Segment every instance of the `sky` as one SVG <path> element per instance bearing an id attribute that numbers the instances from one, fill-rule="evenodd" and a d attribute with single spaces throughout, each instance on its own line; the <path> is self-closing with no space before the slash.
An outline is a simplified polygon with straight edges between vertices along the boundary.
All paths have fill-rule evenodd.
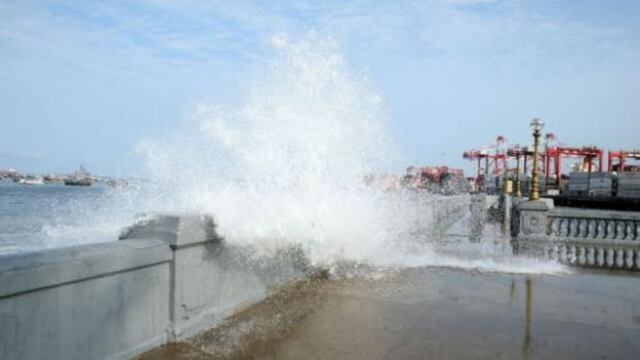
<path id="1" fill-rule="evenodd" d="M 541 117 L 560 142 L 571 146 L 596 145 L 607 149 L 640 149 L 640 0 L 538 0 L 306 1 L 180 1 L 158 0 L 128 1 L 0 1 L 0 167 L 35 173 L 74 171 L 81 163 L 92 172 L 104 175 L 122 175 L 131 172 L 137 161 L 134 149 L 141 139 L 168 134 L 202 102 L 232 102 L 239 97 L 254 71 L 270 57 L 269 39 L 280 32 L 299 37 L 311 31 L 335 37 L 349 66 L 366 71 L 389 111 L 392 130 L 405 155 L 406 165 L 448 165 L 472 171 L 474 165 L 462 159 L 462 151 L 489 146 L 498 135 L 504 135 L 511 144 L 530 142 L 529 121 L 534 117 Z"/>

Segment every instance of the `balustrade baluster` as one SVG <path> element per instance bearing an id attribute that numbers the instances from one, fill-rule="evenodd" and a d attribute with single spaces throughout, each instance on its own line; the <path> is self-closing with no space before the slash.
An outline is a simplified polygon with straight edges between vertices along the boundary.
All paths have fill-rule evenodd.
<path id="1" fill-rule="evenodd" d="M 575 226 L 574 222 L 572 218 L 567 218 L 567 237 L 572 237 L 573 231 L 574 233 Z"/>
<path id="2" fill-rule="evenodd" d="M 606 223 L 604 220 L 600 219 L 601 220 L 597 220 L 597 238 L 600 239 L 604 239 L 606 236 Z"/>
<path id="3" fill-rule="evenodd" d="M 605 220 L 606 222 L 606 234 L 605 238 L 608 239 L 615 239 L 615 221 L 613 220 Z"/>
<path id="4" fill-rule="evenodd" d="M 554 244 L 552 248 L 552 254 L 553 260 L 558 261 L 560 261 L 560 248 L 558 244 Z"/>
<path id="5" fill-rule="evenodd" d="M 625 226 L 624 221 L 616 221 L 616 239 L 620 240 L 624 240 L 625 238 Z"/>
<path id="6" fill-rule="evenodd" d="M 559 218 L 554 218 L 554 227 L 555 227 L 554 231 L 554 235 L 557 236 L 561 236 L 561 219 Z"/>
<path id="7" fill-rule="evenodd" d="M 625 240 L 630 240 L 630 241 L 634 240 L 635 234 L 634 236 L 633 225 L 633 221 L 625 221 L 624 224 Z"/>
<path id="8" fill-rule="evenodd" d="M 589 247 L 587 250 L 586 258 L 587 260 L 587 264 L 590 266 L 594 266 L 596 263 L 596 251 L 594 247 Z"/>
<path id="9" fill-rule="evenodd" d="M 597 236 L 597 228 L 596 230 L 597 225 L 595 220 L 591 219 L 586 221 L 588 221 L 587 229 L 587 233 L 586 237 L 589 238 L 596 238 Z"/>
<path id="10" fill-rule="evenodd" d="M 617 268 L 623 268 L 625 263 L 624 255 L 624 249 L 615 249 L 616 257 L 616 259 L 615 264 Z"/>
<path id="11" fill-rule="evenodd" d="M 586 248 L 583 246 L 579 246 L 577 249 L 577 261 L 579 265 L 585 265 L 586 263 Z"/>
<path id="12" fill-rule="evenodd" d="M 597 248 L 596 253 L 596 260 L 597 264 L 599 267 L 603 267 L 605 264 L 605 252 L 603 248 Z"/>
<path id="13" fill-rule="evenodd" d="M 625 267 L 628 269 L 632 269 L 634 264 L 634 253 L 633 249 L 628 249 L 624 251 L 626 256 L 625 259 Z"/>
<path id="14" fill-rule="evenodd" d="M 607 249 L 605 249 L 606 256 L 605 261 L 607 266 L 608 265 L 609 267 L 613 267 L 615 263 L 615 253 L 613 249 L 611 248 Z"/>
<path id="15" fill-rule="evenodd" d="M 576 264 L 577 260 L 577 251 L 576 246 L 571 245 L 569 248 L 568 259 L 569 263 L 572 264 Z"/>
<path id="16" fill-rule="evenodd" d="M 561 244 L 563 245 L 560 245 L 559 257 L 559 261 L 562 262 L 566 262 L 567 260 L 567 247 L 565 244 Z"/>

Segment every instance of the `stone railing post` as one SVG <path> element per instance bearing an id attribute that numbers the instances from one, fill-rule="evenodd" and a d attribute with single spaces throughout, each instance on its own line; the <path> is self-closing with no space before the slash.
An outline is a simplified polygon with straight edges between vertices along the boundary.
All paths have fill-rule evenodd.
<path id="1" fill-rule="evenodd" d="M 123 231 L 119 240 L 125 240 L 145 238 L 156 238 L 165 241 L 172 251 L 172 258 L 170 270 L 170 292 L 169 296 L 170 312 L 170 323 L 167 327 L 168 341 L 176 341 L 195 334 L 219 320 L 211 303 L 219 286 L 216 282 L 220 272 L 212 260 L 220 249 L 222 240 L 216 234 L 214 221 L 209 215 L 191 214 L 172 215 L 168 214 L 159 214 L 137 223 Z"/>
<path id="2" fill-rule="evenodd" d="M 517 203 L 515 207 L 515 216 L 518 220 L 512 222 L 512 226 L 516 227 L 511 231 L 515 238 L 514 251 L 518 252 L 524 250 L 528 253 L 542 254 L 544 250 L 544 246 L 550 241 L 547 232 L 548 212 L 553 208 L 553 204 L 543 200 L 537 200 L 535 201 L 525 201 Z"/>
<path id="3" fill-rule="evenodd" d="M 471 229 L 470 234 L 471 240 L 478 241 L 481 239 L 483 232 L 486 220 L 486 194 L 482 193 L 471 195 L 471 199 L 469 209 L 470 209 Z"/>
<path id="4" fill-rule="evenodd" d="M 233 245 L 226 242 L 216 233 L 216 226 L 213 218 L 205 214 L 159 214 L 140 221 L 122 232 L 119 240 L 157 239 L 163 240 L 171 250 L 169 302 L 169 322 L 166 328 L 167 342 L 175 342 L 188 338 L 213 326 L 239 309 L 265 298 L 273 288 L 304 278 L 315 271 L 309 264 L 301 249 L 293 246 L 279 248 L 263 254 L 257 254 L 258 249 Z"/>

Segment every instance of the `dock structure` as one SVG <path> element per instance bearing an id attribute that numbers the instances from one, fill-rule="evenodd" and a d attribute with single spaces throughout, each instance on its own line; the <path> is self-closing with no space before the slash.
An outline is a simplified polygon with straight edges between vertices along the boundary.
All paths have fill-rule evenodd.
<path id="1" fill-rule="evenodd" d="M 531 122 L 533 146 L 504 146 L 504 136 L 498 137 L 500 146 L 493 146 L 481 151 L 464 152 L 463 159 L 478 160 L 477 191 L 501 196 L 503 222 L 510 225 L 515 251 L 544 256 L 573 265 L 613 269 L 640 270 L 640 164 L 632 165 L 626 160 L 640 160 L 640 151 L 609 151 L 606 170 L 604 163 L 604 149 L 594 146 L 573 147 L 558 144 L 555 134 L 547 133 L 544 137 L 544 147 L 540 147 L 541 132 L 545 125 L 541 119 L 535 117 Z M 568 176 L 563 174 L 562 161 L 563 157 L 581 159 Z M 502 160 L 501 167 L 496 160 L 491 178 L 488 171 L 490 163 L 486 162 L 483 177 L 480 160 L 484 156 Z M 512 158 L 516 161 L 515 168 L 509 169 L 509 162 Z M 527 163 L 529 157 L 533 164 L 529 174 Z M 524 172 L 520 166 L 520 158 L 524 159 Z M 523 193 L 529 198 L 522 198 Z"/>

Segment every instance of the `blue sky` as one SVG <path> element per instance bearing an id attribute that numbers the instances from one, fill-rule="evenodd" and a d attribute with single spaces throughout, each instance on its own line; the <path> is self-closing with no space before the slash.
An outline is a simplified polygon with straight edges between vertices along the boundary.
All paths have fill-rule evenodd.
<path id="1" fill-rule="evenodd" d="M 391 113 L 393 131 L 406 153 L 406 164 L 448 164 L 473 169 L 461 157 L 462 151 L 487 144 L 500 133 L 513 143 L 528 141 L 528 122 L 535 116 L 542 117 L 561 142 L 572 145 L 598 145 L 607 148 L 640 148 L 640 1 L 548 1 L 482 0 L 389 1 L 179 1 L 159 0 L 133 1 L 0 1 L 0 167 L 36 172 L 71 171 L 81 164 L 100 174 L 122 174 L 130 172 L 135 161 L 134 147 L 141 139 L 168 134 L 201 102 L 235 102 L 254 71 L 270 57 L 269 39 L 278 32 L 295 36 L 314 31 L 336 37 L 350 66 L 368 73 Z"/>

